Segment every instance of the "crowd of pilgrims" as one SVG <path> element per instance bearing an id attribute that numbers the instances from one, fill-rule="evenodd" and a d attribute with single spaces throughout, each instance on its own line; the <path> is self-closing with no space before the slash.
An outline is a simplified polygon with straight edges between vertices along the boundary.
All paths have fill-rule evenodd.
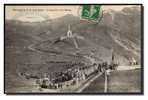
<path id="1" fill-rule="evenodd" d="M 102 73 L 109 69 L 111 70 L 115 70 L 118 65 L 116 64 L 110 64 L 110 65 L 106 62 L 104 62 L 99 64 L 95 63 L 91 65 L 87 66 L 85 66 L 77 67 L 73 69 L 74 68 L 70 68 L 65 71 L 57 72 L 53 75 L 56 77 L 52 78 L 51 79 L 50 75 L 46 74 L 44 74 L 44 77 L 36 80 L 36 84 L 40 85 L 39 86 L 39 87 L 44 88 L 56 89 L 68 87 L 74 85 L 76 85 L 85 80 L 88 78 L 90 77 L 88 76 L 94 75 L 98 73 Z"/>

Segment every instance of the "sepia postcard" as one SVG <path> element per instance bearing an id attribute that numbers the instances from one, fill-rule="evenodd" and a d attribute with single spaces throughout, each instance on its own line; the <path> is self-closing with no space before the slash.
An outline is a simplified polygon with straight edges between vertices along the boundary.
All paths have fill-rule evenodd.
<path id="1" fill-rule="evenodd" d="M 143 8 L 142 4 L 84 4 L 86 5 L 80 4 L 43 4 L 4 4 L 4 11 L 5 16 L 4 23 L 4 53 L 5 51 L 4 60 L 4 93 L 7 94 L 143 94 Z"/>

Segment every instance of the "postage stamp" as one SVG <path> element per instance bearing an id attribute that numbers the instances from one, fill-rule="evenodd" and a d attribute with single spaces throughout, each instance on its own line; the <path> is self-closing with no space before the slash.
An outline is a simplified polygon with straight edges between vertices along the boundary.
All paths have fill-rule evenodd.
<path id="1" fill-rule="evenodd" d="M 101 5 L 83 5 L 82 8 L 81 14 L 81 18 L 84 19 L 90 20 L 98 22 L 100 17 L 101 17 Z"/>

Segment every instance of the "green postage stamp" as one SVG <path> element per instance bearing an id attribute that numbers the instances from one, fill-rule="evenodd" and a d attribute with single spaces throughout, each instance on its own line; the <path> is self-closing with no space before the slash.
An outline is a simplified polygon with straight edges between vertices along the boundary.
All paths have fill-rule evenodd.
<path id="1" fill-rule="evenodd" d="M 83 19 L 85 19 L 98 22 L 101 16 L 101 5 L 84 5 L 82 6 L 81 17 Z"/>

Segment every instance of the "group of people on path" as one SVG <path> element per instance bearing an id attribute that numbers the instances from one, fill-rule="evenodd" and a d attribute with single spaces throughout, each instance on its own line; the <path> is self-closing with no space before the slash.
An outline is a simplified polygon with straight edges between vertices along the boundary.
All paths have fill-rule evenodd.
<path id="1" fill-rule="evenodd" d="M 115 70 L 118 65 L 116 64 L 110 64 L 110 65 L 106 62 L 102 62 L 104 63 L 98 63 L 100 64 L 95 63 L 92 65 L 80 67 L 78 67 L 74 69 L 67 69 L 66 71 L 60 72 L 57 73 L 55 78 L 53 79 L 49 76 L 51 75 L 45 74 L 43 78 L 37 79 L 36 83 L 40 86 L 39 87 L 43 88 L 56 89 L 60 89 L 58 88 L 62 89 L 70 86 L 79 84 L 81 81 L 85 81 L 88 77 L 94 74 L 106 72 L 104 71 L 109 70 Z"/>

